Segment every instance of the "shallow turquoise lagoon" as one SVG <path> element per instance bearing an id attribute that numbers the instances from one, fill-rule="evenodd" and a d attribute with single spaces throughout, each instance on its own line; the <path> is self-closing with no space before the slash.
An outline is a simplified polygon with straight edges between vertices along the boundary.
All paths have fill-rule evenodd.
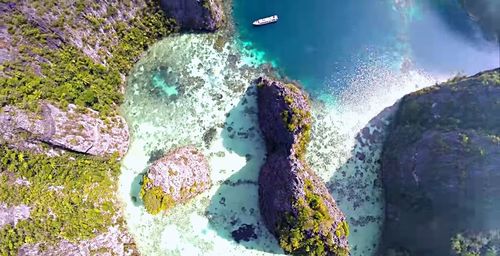
<path id="1" fill-rule="evenodd" d="M 272 0 L 234 0 L 235 34 L 225 30 L 212 34 L 190 34 L 166 38 L 152 47 L 137 64 L 129 76 L 125 102 L 122 110 L 130 126 L 132 137 L 130 150 L 123 160 L 119 192 L 125 207 L 124 216 L 140 251 L 146 255 L 271 255 L 283 253 L 262 223 L 258 207 L 257 176 L 265 155 L 265 147 L 258 128 L 255 91 L 250 82 L 261 75 L 277 71 L 280 75 L 301 81 L 313 98 L 314 127 L 307 157 L 309 162 L 327 184 L 332 194 L 347 217 L 351 230 L 350 241 L 353 255 L 373 255 L 377 248 L 384 212 L 378 160 L 387 120 L 383 114 L 378 120 L 371 120 L 405 94 L 446 79 L 458 72 L 471 73 L 497 65 L 498 48 L 483 38 L 481 33 L 457 6 L 445 1 L 435 4 L 431 1 L 393 0 L 354 0 L 350 1 L 330 0 L 297 1 Z M 209 160 L 214 187 L 184 205 L 180 205 L 167 214 L 155 216 L 146 213 L 139 196 L 141 177 L 155 156 L 172 148 L 189 144 L 194 145 L 203 151 Z M 256 28 L 249 26 L 254 19 L 275 13 L 281 16 L 277 24 Z M 253 235 L 237 242 L 230 233 L 241 228 L 248 228 Z M 449 20 L 464 18 L 458 25 Z M 225 40 L 224 47 L 219 47 L 221 40 Z"/>

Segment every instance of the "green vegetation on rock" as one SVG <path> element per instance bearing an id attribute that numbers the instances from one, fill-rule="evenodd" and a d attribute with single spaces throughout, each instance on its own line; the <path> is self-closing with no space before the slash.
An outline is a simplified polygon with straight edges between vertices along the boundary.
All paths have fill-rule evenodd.
<path id="1" fill-rule="evenodd" d="M 482 82 L 483 84 L 490 85 L 500 85 L 500 71 L 496 71 L 498 72 L 487 72 L 480 75 L 479 78 Z"/>
<path id="2" fill-rule="evenodd" d="M 114 112 L 124 99 L 121 92 L 122 80 L 121 75 L 126 75 L 140 55 L 151 44 L 175 30 L 175 22 L 166 18 L 153 2 L 148 3 L 145 7 L 137 11 L 136 16 L 127 22 L 123 21 L 113 22 L 92 22 L 97 19 L 106 20 L 102 17 L 97 18 L 91 15 L 99 10 L 102 6 L 95 6 L 92 1 L 81 0 L 73 3 L 67 3 L 57 2 L 57 8 L 47 9 L 57 1 L 42 4 L 38 1 L 34 1 L 31 5 L 45 15 L 51 14 L 59 18 L 52 24 L 46 24 L 58 29 L 48 30 L 33 21 L 33 17 L 16 9 L 9 15 L 3 17 L 12 40 L 12 47 L 16 48 L 18 52 L 14 60 L 3 63 L 0 70 L 4 73 L 0 79 L 0 106 L 11 104 L 26 108 L 36 108 L 38 100 L 48 100 L 57 105 L 64 107 L 69 103 L 73 103 L 81 107 L 89 107 L 104 114 Z M 99 57 L 105 64 L 97 62 L 74 45 L 65 42 L 64 34 L 53 32 L 66 27 L 72 27 L 66 30 L 82 28 L 92 28 L 97 32 L 102 30 L 109 33 L 109 37 L 99 39 L 100 52 Z M 97 44 L 97 39 L 90 36 L 83 41 L 91 45 Z M 110 11 L 107 18 L 111 19 L 118 14 L 114 11 Z M 83 14 L 74 11 L 82 7 L 87 11 Z M 64 23 L 58 24 L 61 19 Z M 112 10 L 111 5 L 107 10 Z M 64 15 L 58 15 L 60 11 Z"/>
<path id="3" fill-rule="evenodd" d="M 476 234 L 458 234 L 451 239 L 451 249 L 454 254 L 458 256 L 496 256 L 500 255 L 500 231 L 492 231 Z"/>
<path id="4" fill-rule="evenodd" d="M 44 245 L 53 245 L 62 239 L 74 242 L 84 239 L 90 239 L 101 232 L 105 232 L 109 226 L 115 224 L 113 218 L 116 214 L 117 209 L 115 203 L 116 180 L 119 173 L 119 164 L 113 156 L 110 160 L 76 154 L 68 153 L 61 156 L 49 157 L 26 152 L 22 153 L 10 150 L 2 145 L 0 149 L 0 202 L 4 203 L 11 207 L 23 204 L 31 207 L 29 219 L 19 221 L 16 226 L 6 225 L 0 228 L 0 255 L 16 254 L 17 249 L 24 244 L 42 243 Z M 26 184 L 17 183 L 16 180 L 23 180 Z"/>
<path id="5" fill-rule="evenodd" d="M 297 133 L 298 137 L 298 142 L 294 146 L 297 157 L 301 159 L 305 156 L 307 145 L 309 143 L 311 134 L 311 114 L 310 112 L 293 106 L 294 100 L 291 95 L 285 95 L 284 99 L 286 103 L 292 111 L 285 111 L 281 113 L 281 117 L 283 121 L 289 132 Z M 286 88 L 290 89 L 295 94 L 303 95 L 306 97 L 306 101 L 310 101 L 300 90 L 298 86 L 290 83 L 291 84 L 286 84 Z"/>
<path id="6" fill-rule="evenodd" d="M 152 181 L 144 174 L 140 195 L 144 202 L 144 205 L 148 213 L 152 214 L 154 215 L 171 208 L 176 204 L 172 197 L 163 191 L 161 187 L 157 187 L 153 186 Z"/>
<path id="7" fill-rule="evenodd" d="M 15 3 L 8 12 L 2 13 L 2 20 L 7 28 L 7 36 L 9 58 L 0 65 L 0 106 L 13 105 L 23 109 L 38 110 L 40 101 L 47 101 L 64 109 L 71 103 L 82 109 L 86 107 L 99 111 L 102 118 L 116 114 L 119 106 L 123 101 L 122 89 L 125 76 L 143 52 L 154 42 L 176 30 L 175 21 L 165 18 L 156 0 L 98 2 L 87 0 L 65 1 L 58 0 L 38 1 L 1 1 Z M 74 242 L 92 238 L 116 224 L 123 225 L 115 200 L 116 185 L 120 166 L 115 156 L 105 159 L 72 153 L 54 157 L 13 151 L 0 143 L 0 202 L 10 207 L 24 204 L 31 208 L 31 215 L 29 219 L 19 221 L 15 226 L 7 225 L 0 228 L 0 255 L 16 255 L 18 248 L 24 244 L 41 243 L 42 247 L 54 245 L 63 239 Z M 29 186 L 15 184 L 16 179 L 28 180 Z"/>
<path id="8" fill-rule="evenodd" d="M 330 228 L 333 224 L 334 220 L 330 215 L 321 195 L 314 193 L 313 183 L 309 180 L 305 180 L 305 198 L 300 198 L 294 202 L 294 207 L 297 211 L 297 214 L 287 213 L 285 218 L 278 226 L 278 238 L 280 246 L 288 253 L 295 255 L 327 255 L 327 252 L 333 251 L 337 255 L 349 255 L 348 251 L 343 248 L 335 246 L 334 240 L 334 236 L 338 237 L 346 237 L 350 234 L 347 222 L 343 221 L 337 227 L 333 235 L 330 231 Z M 306 234 L 311 234 L 308 238 Z"/>

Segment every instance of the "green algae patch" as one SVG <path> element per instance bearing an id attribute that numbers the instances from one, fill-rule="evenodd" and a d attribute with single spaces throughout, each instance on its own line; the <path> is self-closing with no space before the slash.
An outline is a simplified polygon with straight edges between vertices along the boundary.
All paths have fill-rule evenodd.
<path id="1" fill-rule="evenodd" d="M 46 246 L 54 245 L 63 239 L 73 242 L 90 239 L 103 232 L 107 231 L 108 227 L 118 224 L 113 218 L 117 216 L 118 210 L 115 201 L 116 180 L 119 173 L 119 164 L 116 158 L 104 159 L 71 153 L 67 153 L 61 156 L 49 157 L 26 152 L 22 153 L 10 150 L 5 147 L 0 147 L 0 201 L 10 206 L 24 204 L 30 207 L 30 215 L 28 219 L 19 221 L 16 225 L 6 225 L 0 228 L 0 255 L 7 255 L 14 254 L 24 244 L 40 243 Z M 25 184 L 19 184 L 15 180 L 23 180 Z M 118 222 L 123 221 L 119 217 Z"/>
<path id="2" fill-rule="evenodd" d="M 296 210 L 297 214 L 287 213 L 283 221 L 278 225 L 277 234 L 279 243 L 286 253 L 294 255 L 315 255 L 317 256 L 328 255 L 329 252 L 333 252 L 337 255 L 341 256 L 350 254 L 347 249 L 336 246 L 334 242 L 334 234 L 337 238 L 349 236 L 349 228 L 346 220 L 339 223 L 333 235 L 330 231 L 330 227 L 334 224 L 334 220 L 330 214 L 322 196 L 313 192 L 313 183 L 309 180 L 305 180 L 305 197 L 295 201 L 294 206 Z"/>

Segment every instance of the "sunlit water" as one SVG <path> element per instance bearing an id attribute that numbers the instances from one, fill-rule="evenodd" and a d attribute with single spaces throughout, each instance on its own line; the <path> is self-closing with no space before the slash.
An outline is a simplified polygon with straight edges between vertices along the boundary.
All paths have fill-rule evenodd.
<path id="1" fill-rule="evenodd" d="M 386 67 L 394 69 L 420 69 L 437 76 L 460 73 L 471 74 L 500 65 L 498 60 L 499 52 L 498 43 L 486 40 L 479 28 L 461 7 L 458 0 L 354 0 L 350 1 L 334 0 L 297 0 L 292 3 L 285 0 L 234 0 L 234 18 L 244 46 L 257 49 L 260 56 L 276 64 L 287 76 L 301 81 L 313 94 L 322 94 L 326 88 L 345 90 L 349 88 L 350 81 L 345 79 L 359 73 L 358 67 L 372 60 L 383 62 Z M 257 18 L 274 14 L 279 15 L 279 20 L 276 24 L 255 28 L 250 23 Z"/>
<path id="2" fill-rule="evenodd" d="M 238 28 L 240 37 L 230 37 L 221 49 L 221 39 L 226 37 L 224 31 L 213 34 L 185 35 L 167 38 L 156 44 L 138 63 L 129 77 L 123 112 L 129 124 L 132 135 L 130 150 L 123 160 L 119 194 L 124 202 L 127 223 L 140 251 L 145 255 L 263 255 L 282 254 L 281 249 L 262 223 L 258 206 L 257 179 L 260 167 L 265 157 L 265 148 L 258 128 L 255 92 L 251 85 L 252 80 L 263 74 L 263 62 L 270 62 L 283 74 L 305 82 L 307 91 L 313 95 L 313 113 L 315 118 L 312 141 L 308 151 L 308 161 L 328 185 L 333 196 L 347 216 L 351 229 L 350 242 L 353 255 L 372 255 L 377 248 L 383 217 L 383 197 L 378 174 L 380 147 L 387 121 L 384 116 L 369 124 L 370 120 L 405 94 L 443 79 L 457 71 L 471 71 L 465 64 L 452 67 L 439 65 L 442 69 L 428 70 L 424 60 L 418 59 L 414 40 L 401 39 L 398 45 L 386 47 L 391 42 L 383 31 L 371 32 L 375 37 L 373 46 L 350 49 L 343 57 L 313 58 L 298 63 L 304 67 L 303 73 L 294 73 L 299 69 L 284 61 L 280 55 L 249 37 L 244 29 Z M 188 144 L 194 145 L 203 151 L 209 160 L 214 187 L 184 205 L 180 205 L 164 215 L 153 216 L 146 213 L 138 194 L 142 175 L 157 153 Z M 379 10 L 391 14 L 387 21 L 377 20 L 394 27 L 386 34 L 390 38 L 409 38 L 416 25 L 415 17 L 424 17 L 421 7 L 396 5 L 385 1 L 373 1 Z M 230 233 L 245 224 L 254 226 L 256 235 L 247 241 L 235 242 Z M 491 53 L 486 46 L 479 51 L 485 54 L 480 67 L 488 67 Z M 358 40 L 348 37 L 360 37 L 356 33 L 367 32 L 362 30 L 343 35 L 345 41 Z M 316 70 L 307 66 L 321 66 L 333 67 L 322 70 L 323 75 L 316 77 Z M 337 67 L 332 58 L 344 58 L 344 64 Z M 236 20 L 239 21 L 238 4 L 242 5 L 242 0 L 235 3 Z M 332 22 L 339 23 L 346 22 L 332 15 Z M 250 33 L 262 33 L 266 37 L 265 30 L 255 30 Z M 288 41 L 279 41 L 283 47 L 288 47 Z M 471 50 L 471 56 L 483 56 Z M 300 54 L 292 49 L 289 55 Z M 352 5 L 345 10 L 356 11 Z M 363 136 L 356 138 L 364 127 Z"/>

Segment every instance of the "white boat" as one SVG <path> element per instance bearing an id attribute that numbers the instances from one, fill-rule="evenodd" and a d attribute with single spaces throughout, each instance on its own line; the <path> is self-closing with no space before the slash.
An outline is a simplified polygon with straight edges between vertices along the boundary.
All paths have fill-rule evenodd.
<path id="1" fill-rule="evenodd" d="M 272 15 L 274 16 L 271 16 L 259 19 L 253 22 L 253 25 L 256 26 L 260 26 L 268 24 L 277 22 L 278 20 L 278 16 L 276 15 Z"/>

